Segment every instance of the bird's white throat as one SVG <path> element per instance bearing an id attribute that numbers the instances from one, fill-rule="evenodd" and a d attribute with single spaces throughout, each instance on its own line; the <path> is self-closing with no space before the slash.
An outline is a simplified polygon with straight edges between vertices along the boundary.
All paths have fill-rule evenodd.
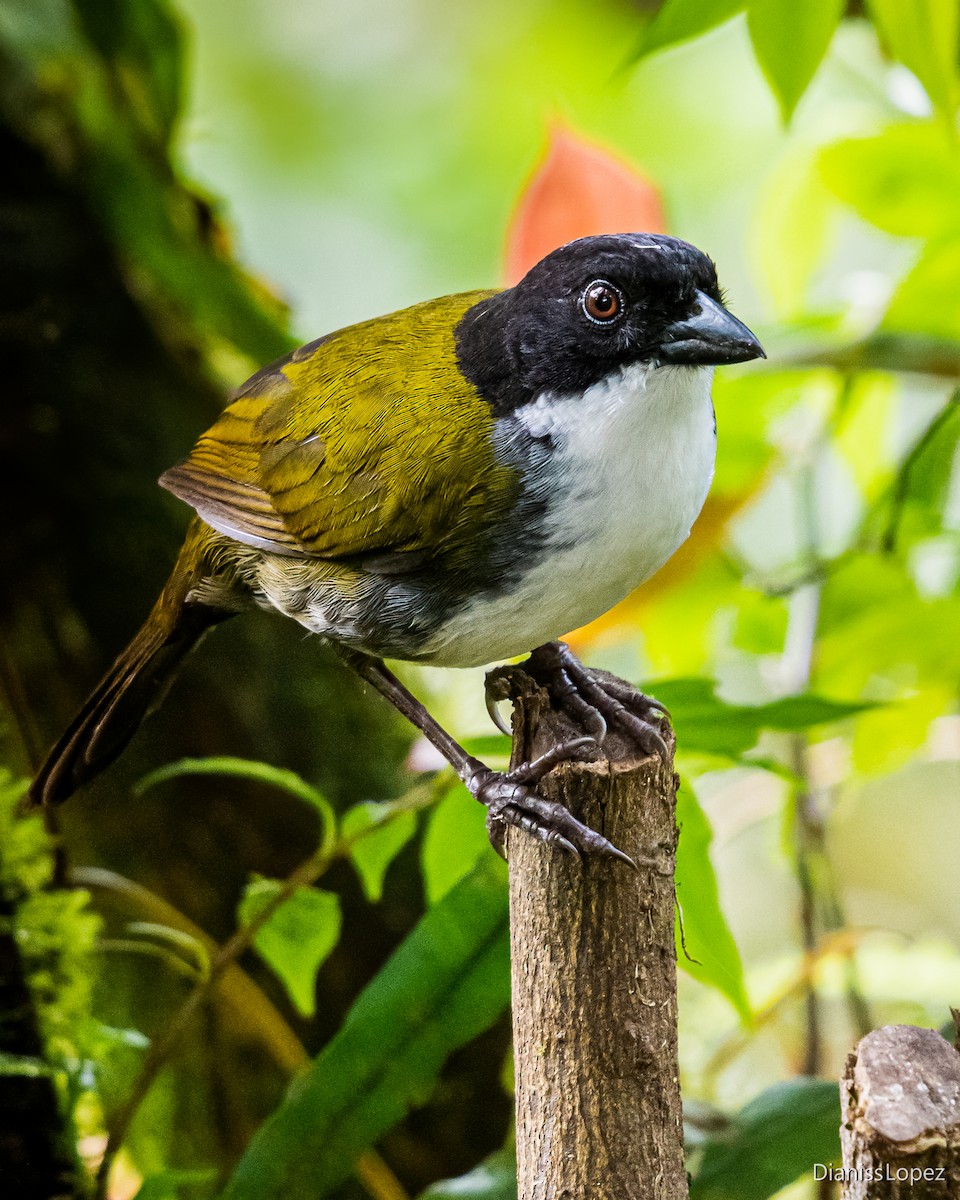
<path id="1" fill-rule="evenodd" d="M 548 500 L 543 532 L 544 551 L 508 594 L 477 598 L 441 628 L 431 643 L 429 662 L 453 666 L 477 665 L 520 654 L 597 618 L 657 571 L 686 539 L 708 493 L 715 460 L 716 428 L 711 397 L 712 367 L 661 367 L 639 364 L 615 372 L 577 397 L 544 393 L 513 415 L 530 439 L 548 439 L 552 448 L 537 476 L 525 484 Z"/>

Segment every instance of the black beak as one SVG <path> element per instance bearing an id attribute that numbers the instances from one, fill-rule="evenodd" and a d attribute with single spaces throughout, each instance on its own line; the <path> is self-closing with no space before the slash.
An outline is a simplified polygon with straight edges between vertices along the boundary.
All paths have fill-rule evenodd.
<path id="1" fill-rule="evenodd" d="M 665 330 L 658 357 L 662 364 L 715 365 L 736 363 L 766 356 L 758 340 L 752 332 L 721 305 L 699 290 L 696 295 L 696 308 L 688 318 L 670 325 Z"/>

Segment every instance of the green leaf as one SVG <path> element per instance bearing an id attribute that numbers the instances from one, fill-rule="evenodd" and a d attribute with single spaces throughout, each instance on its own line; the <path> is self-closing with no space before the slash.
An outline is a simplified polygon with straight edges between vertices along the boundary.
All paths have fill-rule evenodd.
<path id="1" fill-rule="evenodd" d="M 516 1158 L 513 1151 L 501 1150 L 489 1156 L 469 1172 L 459 1177 L 440 1181 L 427 1188 L 418 1200 L 457 1200 L 462 1197 L 474 1200 L 516 1200 L 517 1192 Z"/>
<path id="2" fill-rule="evenodd" d="M 717 882 L 709 852 L 713 834 L 709 822 L 692 790 L 687 786 L 680 789 L 677 796 L 677 817 L 680 828 L 676 871 L 678 912 L 676 930 L 678 964 L 691 976 L 715 988 L 728 998 L 746 1025 L 753 1021 L 745 988 L 742 961 L 737 947 L 720 906 Z"/>
<path id="3" fill-rule="evenodd" d="M 960 156 L 943 128 L 931 122 L 907 122 L 889 125 L 879 135 L 846 139 L 821 149 L 818 161 L 820 174 L 827 188 L 866 221 L 897 236 L 929 238 L 960 229 Z"/>
<path id="4" fill-rule="evenodd" d="M 892 552 L 911 545 L 919 540 L 940 535 L 944 529 L 956 471 L 960 470 L 960 388 L 931 419 L 903 456 L 895 477 L 886 491 L 876 499 L 864 522 L 864 528 L 884 551 Z"/>
<path id="5" fill-rule="evenodd" d="M 300 887 L 278 908 L 257 933 L 254 942 L 255 949 L 282 980 L 295 1007 L 306 1017 L 315 1013 L 315 983 L 317 971 L 338 942 L 341 928 L 341 913 L 339 896 L 311 887 Z M 258 879 L 248 885 L 238 907 L 238 918 L 242 924 L 248 924 L 277 896 L 283 885 L 276 880 Z"/>
<path id="6" fill-rule="evenodd" d="M 839 1091 L 836 1082 L 805 1078 L 799 1078 L 770 1087 L 743 1108 L 735 1119 L 733 1133 L 726 1129 L 722 1138 L 707 1142 L 690 1191 L 691 1200 L 764 1200 L 802 1176 L 809 1176 L 813 1162 L 828 1164 L 839 1159 Z"/>
<path id="7" fill-rule="evenodd" d="M 417 821 L 413 812 L 395 812 L 389 804 L 366 802 L 355 806 L 344 814 L 341 824 L 342 835 L 351 842 L 350 855 L 369 901 L 376 903 L 382 898 L 384 878 L 390 865 L 416 831 Z"/>
<path id="8" fill-rule="evenodd" d="M 916 333 L 960 341 L 960 306 L 956 304 L 957 281 L 960 276 L 960 234 L 954 234 L 951 238 L 931 241 L 916 264 L 894 293 L 882 322 L 882 329 L 904 333 Z"/>
<path id="9" fill-rule="evenodd" d="M 632 56 L 635 60 L 674 45 L 697 37 L 725 22 L 744 10 L 748 0 L 667 0 L 646 27 Z"/>
<path id="10" fill-rule="evenodd" d="M 892 56 L 902 63 L 920 80 L 932 103 L 952 128 L 954 122 L 957 98 L 956 60 L 958 39 L 958 5 L 954 0 L 867 0 L 867 9 L 880 36 Z"/>
<path id="11" fill-rule="evenodd" d="M 698 752 L 722 755 L 738 759 L 755 744 L 762 730 L 769 729 L 794 732 L 848 718 L 874 707 L 871 703 L 837 701 L 810 694 L 798 695 L 755 706 L 728 704 L 716 696 L 712 681 L 701 678 L 663 680 L 650 686 L 650 692 L 670 709 L 680 748 L 686 753 Z"/>
<path id="12" fill-rule="evenodd" d="M 141 795 L 154 786 L 182 776 L 199 775 L 215 775 L 240 778 L 274 787 L 308 803 L 318 811 L 322 820 L 322 839 L 318 854 L 323 854 L 331 849 L 336 835 L 336 818 L 330 803 L 320 791 L 293 771 L 257 761 L 230 756 L 216 756 L 203 758 L 187 758 L 164 765 L 139 780 L 134 790 L 136 795 Z"/>
<path id="13" fill-rule="evenodd" d="M 187 1190 L 187 1195 L 196 1196 L 196 1190 L 216 1183 L 217 1171 L 213 1168 L 201 1168 L 193 1170 L 180 1170 L 172 1169 L 148 1176 L 143 1182 L 132 1200 L 180 1200 L 183 1190 Z"/>
<path id="14" fill-rule="evenodd" d="M 804 0 L 799 4 L 794 0 L 752 0 L 748 12 L 748 26 L 753 46 L 761 67 L 780 105 L 784 121 L 788 121 L 823 59 L 845 8 L 845 0 Z"/>
<path id="15" fill-rule="evenodd" d="M 771 168 L 763 187 L 761 203 L 752 226 L 755 249 L 753 261 L 778 312 L 783 318 L 801 319 L 808 310 L 807 295 L 812 280 L 819 268 L 829 245 L 837 214 L 837 207 L 821 176 L 819 161 L 806 146 L 788 152 Z M 761 420 L 760 434 L 766 436 L 767 421 Z M 724 434 L 726 438 L 729 413 L 724 413 Z M 779 382 L 778 375 L 771 374 L 771 384 Z"/>
<path id="16" fill-rule="evenodd" d="M 499 733 L 495 734 L 479 735 L 463 739 L 462 744 L 468 753 L 485 761 L 491 758 L 504 759 L 509 760 L 511 752 L 511 738 L 505 735 Z"/>
<path id="17" fill-rule="evenodd" d="M 357 1000 L 339 1032 L 290 1089 L 284 1101 L 255 1135 L 222 1195 L 225 1200 L 321 1200 L 349 1175 L 359 1155 L 415 1106 L 423 1104 L 433 1092 L 439 1071 L 449 1054 L 491 1026 L 509 1002 L 509 928 L 505 865 L 492 854 L 424 917 Z"/>
<path id="18" fill-rule="evenodd" d="M 452 787 L 430 815 L 421 847 L 421 868 L 426 896 L 429 903 L 434 904 L 444 896 L 475 867 L 489 848 L 484 809 L 461 785 Z"/>

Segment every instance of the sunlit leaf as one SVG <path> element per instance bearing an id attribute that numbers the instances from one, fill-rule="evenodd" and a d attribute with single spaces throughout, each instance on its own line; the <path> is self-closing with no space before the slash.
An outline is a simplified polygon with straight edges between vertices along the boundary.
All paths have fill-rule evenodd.
<path id="1" fill-rule="evenodd" d="M 678 741 L 686 753 L 700 752 L 739 757 L 755 744 L 762 730 L 799 731 L 848 718 L 874 707 L 870 703 L 838 701 L 810 694 L 793 696 L 754 706 L 729 704 L 717 697 L 711 680 L 699 678 L 660 681 L 650 685 L 650 692 L 670 709 Z"/>
<path id="2" fill-rule="evenodd" d="M 707 1141 L 690 1192 L 691 1200 L 765 1200 L 802 1176 L 809 1176 L 814 1162 L 828 1164 L 839 1159 L 839 1091 L 836 1082 L 807 1078 L 799 1078 L 772 1086 L 743 1108 L 720 1138 Z"/>
<path id="3" fill-rule="evenodd" d="M 920 688 L 948 683 L 955 688 L 960 672 L 960 639 L 955 636 L 960 624 L 960 598 L 954 595 L 932 598 L 921 596 L 905 565 L 886 557 L 864 554 L 847 561 L 828 577 L 822 592 L 817 657 L 817 676 L 849 694 L 869 694 L 880 685 L 887 698 L 905 697 Z"/>
<path id="4" fill-rule="evenodd" d="M 930 122 L 906 122 L 889 125 L 878 135 L 841 140 L 824 148 L 819 155 L 820 174 L 829 190 L 867 221 L 895 235 L 909 237 L 932 237 L 960 229 L 960 159 L 952 142 L 942 127 Z"/>
<path id="5" fill-rule="evenodd" d="M 885 329 L 943 337 L 960 341 L 960 308 L 956 303 L 957 280 L 960 276 L 960 233 L 944 240 L 935 240 L 928 245 L 916 264 L 894 293 L 882 323 Z"/>
<path id="6" fill-rule="evenodd" d="M 748 10 L 748 27 L 756 55 L 766 77 L 780 104 L 784 119 L 788 120 L 820 65 L 845 8 L 845 0 L 804 0 L 799 4 L 792 0 L 751 0 Z"/>
<path id="7" fill-rule="evenodd" d="M 340 900 L 336 895 L 313 887 L 300 887 L 278 908 L 257 933 L 254 942 L 255 949 L 282 980 L 295 1007 L 305 1016 L 312 1016 L 315 1010 L 315 983 L 317 971 L 339 941 L 341 922 Z M 258 879 L 247 886 L 238 907 L 238 919 L 243 924 L 249 924 L 277 896 L 283 885 L 276 880 Z"/>
<path id="8" fill-rule="evenodd" d="M 416 816 L 411 812 L 401 812 L 391 816 L 389 808 L 375 802 L 367 802 L 356 805 L 344 814 L 341 824 L 342 835 L 351 841 L 350 856 L 356 868 L 367 897 L 371 902 L 378 902 L 382 898 L 384 878 L 390 865 L 416 831 Z M 356 836 L 366 830 L 362 837 Z"/>
<path id="9" fill-rule="evenodd" d="M 787 154 L 775 165 L 765 181 L 753 229 L 756 267 L 778 312 L 786 317 L 796 317 L 805 312 L 808 288 L 822 261 L 835 223 L 836 206 L 820 175 L 817 158 L 804 148 Z"/>
<path id="10" fill-rule="evenodd" d="M 836 447 L 850 468 L 859 490 L 865 501 L 872 503 L 892 479 L 894 468 L 890 431 L 895 412 L 899 390 L 896 378 L 887 373 L 865 372 L 856 376 L 849 385 L 844 418 L 836 433 Z"/>
<path id="11" fill-rule="evenodd" d="M 463 786 L 454 786 L 429 815 L 421 851 L 421 864 L 425 891 L 429 903 L 435 903 L 472 870 L 490 848 L 485 821 L 486 810 L 472 798 Z"/>
<path id="12" fill-rule="evenodd" d="M 734 645 L 755 655 L 781 654 L 784 644 L 788 620 L 788 605 L 785 597 L 771 596 L 745 587 L 736 614 L 736 624 L 733 634 Z"/>
<path id="13" fill-rule="evenodd" d="M 950 125 L 954 124 L 957 99 L 957 82 L 956 67 L 958 36 L 958 8 L 956 0 L 891 0 L 867 0 L 867 9 L 889 53 L 916 75 L 925 89 L 933 105 Z"/>
<path id="14" fill-rule="evenodd" d="M 517 1194 L 516 1156 L 512 1151 L 503 1150 L 490 1155 L 472 1170 L 461 1176 L 437 1182 L 422 1192 L 419 1200 L 457 1200 L 461 1198 L 468 1200 L 516 1200 Z"/>
<path id="15" fill-rule="evenodd" d="M 254 1137 L 223 1193 L 226 1200 L 321 1200 L 349 1175 L 357 1157 L 411 1108 L 428 1100 L 446 1056 L 491 1025 L 509 1002 L 509 930 L 505 864 L 490 854 L 479 867 L 431 909 L 355 1002 L 340 1031 L 290 1089 L 286 1098 Z"/>
<path id="16" fill-rule="evenodd" d="M 690 786 L 682 786 L 677 793 L 677 818 L 680 829 L 676 871 L 678 913 L 676 929 L 678 965 L 693 977 L 715 988 L 728 998 L 744 1022 L 749 1024 L 752 1018 L 744 982 L 742 960 L 720 905 L 718 886 L 710 855 L 712 832 L 707 818 Z"/>
<path id="17" fill-rule="evenodd" d="M 550 251 L 578 237 L 604 233 L 644 231 L 661 233 L 666 227 L 659 191 L 651 181 L 607 150 L 559 126 L 553 126 L 546 156 L 522 193 L 508 230 L 505 271 L 508 283 L 514 283 Z"/>
<path id="18" fill-rule="evenodd" d="M 881 547 L 892 551 L 938 534 L 949 521 L 956 528 L 957 520 L 947 510 L 954 496 L 955 480 L 960 469 L 960 391 L 956 391 L 934 417 L 914 443 L 900 466 L 893 486 L 875 507 L 872 523 L 881 527 L 877 530 Z"/>
<path id="19" fill-rule="evenodd" d="M 642 57 L 670 46 L 695 38 L 732 18 L 747 7 L 747 0 L 697 0 L 696 4 L 688 0 L 667 0 L 646 27 L 634 52 L 634 57 Z"/>
<path id="20" fill-rule="evenodd" d="M 180 1200 L 184 1196 L 195 1196 L 198 1189 L 204 1189 L 216 1182 L 218 1172 L 213 1167 L 205 1169 L 185 1170 L 171 1169 L 148 1176 L 134 1195 L 133 1200 Z"/>
<path id="21" fill-rule="evenodd" d="M 857 723 L 852 740 L 853 761 L 858 770 L 866 776 L 893 772 L 904 765 L 927 741 L 931 724 L 936 718 L 951 711 L 955 704 L 955 688 L 945 685 L 939 687 L 928 685 L 899 700 L 866 714 Z"/>

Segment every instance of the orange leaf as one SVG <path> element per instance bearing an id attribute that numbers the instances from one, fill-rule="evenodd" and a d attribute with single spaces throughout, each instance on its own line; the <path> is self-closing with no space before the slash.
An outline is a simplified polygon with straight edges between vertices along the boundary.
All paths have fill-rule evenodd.
<path id="1" fill-rule="evenodd" d="M 664 232 L 665 219 L 659 191 L 651 181 L 604 149 L 555 124 L 551 131 L 546 156 L 522 193 L 508 231 L 505 261 L 507 284 L 513 284 L 550 251 L 578 237 L 604 233 L 631 232 Z"/>

